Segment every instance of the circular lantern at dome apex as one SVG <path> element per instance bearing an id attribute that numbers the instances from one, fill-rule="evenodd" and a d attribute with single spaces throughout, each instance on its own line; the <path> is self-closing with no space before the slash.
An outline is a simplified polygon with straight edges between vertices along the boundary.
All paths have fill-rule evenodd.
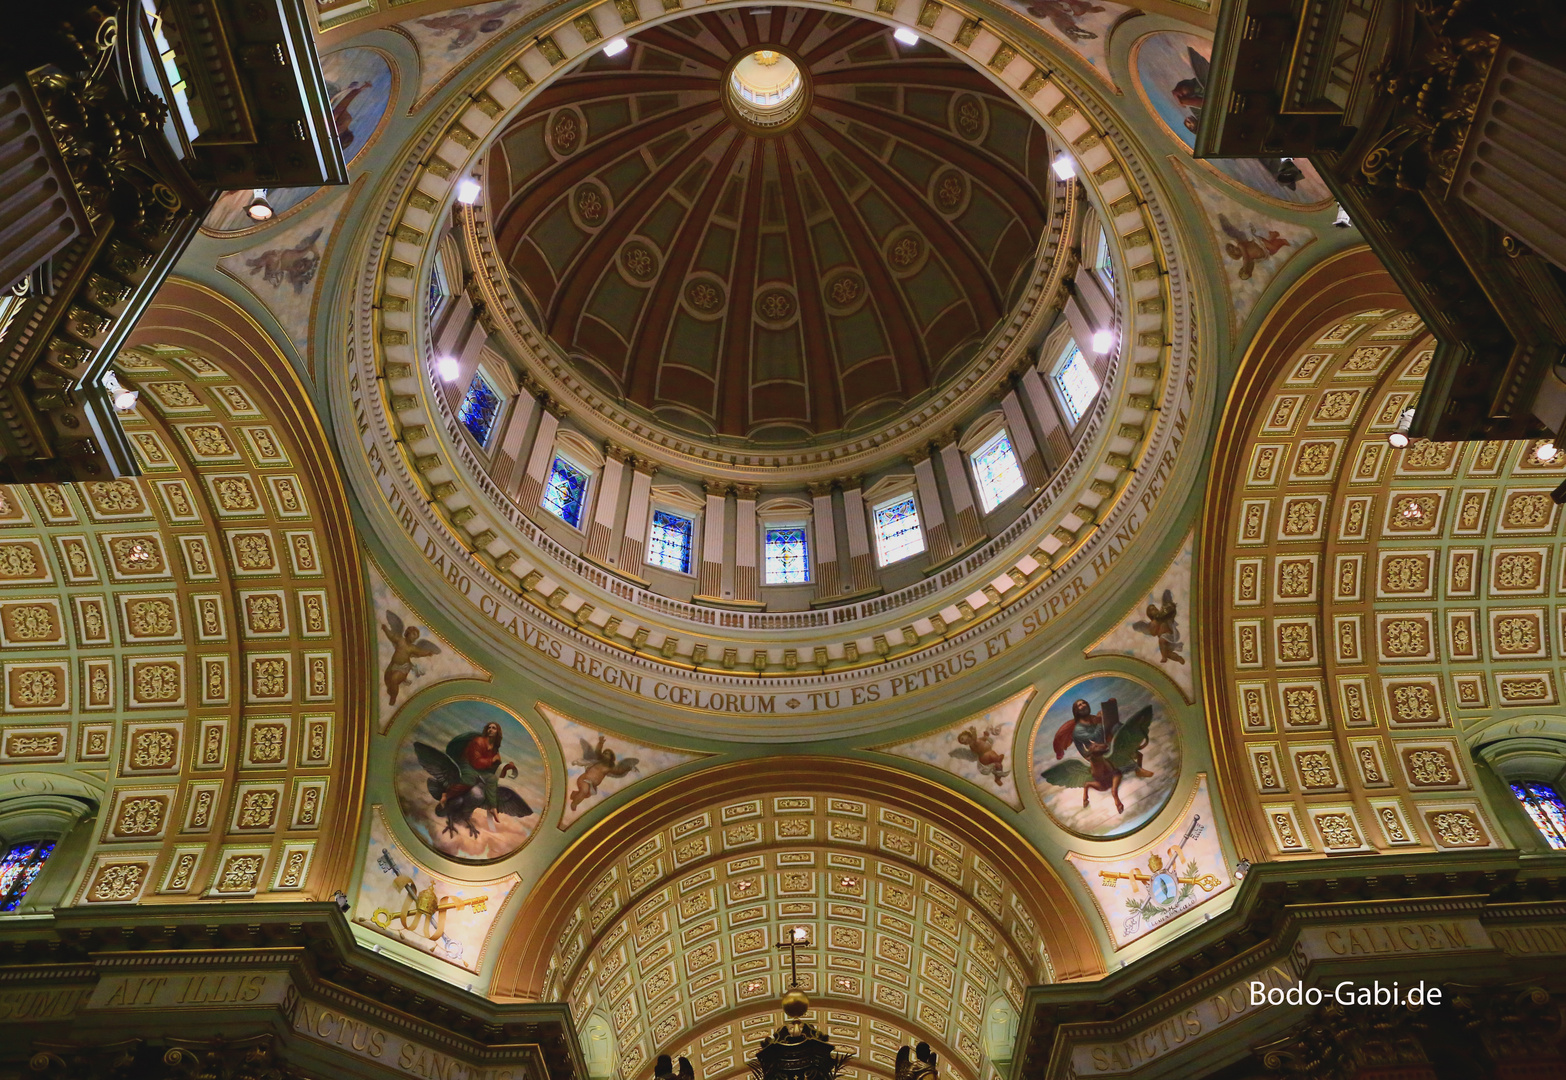
<path id="1" fill-rule="evenodd" d="M 398 751 L 394 782 L 398 802 L 409 828 L 431 849 L 454 860 L 488 862 L 513 854 L 531 838 L 548 807 L 549 773 L 540 745 L 529 728 L 504 707 L 483 699 L 461 699 L 441 703 L 424 716 L 406 735 Z"/>
<path id="2" fill-rule="evenodd" d="M 1056 823 L 1076 835 L 1104 840 L 1132 833 L 1153 819 L 1167 805 L 1182 772 L 1178 724 L 1161 695 L 1145 684 L 1124 676 L 1106 674 L 1087 678 L 1059 692 L 1036 720 L 1029 753 L 1035 789 L 1046 811 Z"/>
<path id="3" fill-rule="evenodd" d="M 808 107 L 811 95 L 808 75 L 789 52 L 772 43 L 768 47 L 743 52 L 735 57 L 724 81 L 725 105 L 737 121 L 759 134 L 780 132 L 798 121 Z"/>

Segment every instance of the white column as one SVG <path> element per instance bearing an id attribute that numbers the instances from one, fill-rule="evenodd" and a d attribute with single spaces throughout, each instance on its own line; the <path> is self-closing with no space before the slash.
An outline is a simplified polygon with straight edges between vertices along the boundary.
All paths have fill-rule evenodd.
<path id="1" fill-rule="evenodd" d="M 862 492 L 862 476 L 853 476 L 841 479 L 847 545 L 849 556 L 848 593 L 856 595 L 873 591 L 878 588 Z"/>
<path id="2" fill-rule="evenodd" d="M 461 349 L 457 355 L 458 365 L 457 379 L 449 385 L 459 400 L 469 385 L 478 365 L 480 354 L 488 341 L 489 334 L 481 319 L 475 319 L 462 339 Z"/>
<path id="3" fill-rule="evenodd" d="M 706 494 L 706 508 L 703 526 L 703 543 L 696 598 L 721 599 L 721 580 L 725 543 L 725 525 L 728 482 L 708 479 L 704 483 Z"/>
<path id="4" fill-rule="evenodd" d="M 538 409 L 537 399 L 529 391 L 525 390 L 515 396 L 506 421 L 492 471 L 493 480 L 501 491 L 510 491 L 510 481 L 523 451 L 523 445 Z"/>
<path id="5" fill-rule="evenodd" d="M 1035 368 L 1029 368 L 1022 377 L 1022 385 L 1043 438 L 1042 449 L 1047 469 L 1052 473 L 1059 470 L 1071 453 L 1071 444 L 1068 436 L 1061 424 L 1058 411 L 1045 386 L 1039 371 Z"/>
<path id="6" fill-rule="evenodd" d="M 936 439 L 941 458 L 955 519 L 951 528 L 954 550 L 961 551 L 983 540 L 985 536 L 975 501 L 969 472 L 965 467 L 962 453 L 956 442 L 956 433 L 954 429 Z"/>
<path id="7" fill-rule="evenodd" d="M 473 309 L 471 301 L 465 293 L 461 293 L 452 299 L 440 322 L 440 328 L 435 337 L 435 352 L 436 356 L 453 354 L 458 350 L 457 339 L 467 328 Z"/>
<path id="8" fill-rule="evenodd" d="M 814 565 L 811 572 L 815 587 L 815 596 L 818 600 L 837 595 L 841 590 L 841 580 L 838 564 L 831 480 L 809 483 L 808 489 L 813 501 Z"/>
<path id="9" fill-rule="evenodd" d="M 1014 386 L 1008 390 L 1000 400 L 1013 446 L 1017 454 L 1025 480 L 1035 492 L 1042 487 L 1048 478 L 1026 415 Z"/>
<path id="10" fill-rule="evenodd" d="M 618 568 L 620 573 L 642 580 L 641 570 L 646 536 L 652 479 L 657 470 L 657 465 L 648 459 L 633 455 L 632 462 L 634 470 L 621 545 Z"/>
<path id="11" fill-rule="evenodd" d="M 559 421 L 565 410 L 546 395 L 540 400 L 543 411 L 537 426 L 528 464 L 520 483 L 517 500 L 524 511 L 531 513 L 539 505 L 553 452 Z"/>
<path id="12" fill-rule="evenodd" d="M 909 455 L 909 461 L 913 464 L 918 490 L 922 523 L 924 527 L 929 558 L 933 562 L 943 562 L 952 552 L 952 543 L 945 519 L 929 448 L 927 446 Z"/>
<path id="13" fill-rule="evenodd" d="M 595 511 L 589 527 L 584 553 L 585 557 L 601 565 L 614 563 L 610 553 L 610 545 L 618 509 L 624 464 L 629 457 L 629 452 L 611 443 L 605 445 L 605 460 L 597 491 Z"/>
<path id="14" fill-rule="evenodd" d="M 735 485 L 736 506 L 734 598 L 737 602 L 754 603 L 759 602 L 758 541 L 757 519 L 755 508 L 760 489 L 751 485 Z"/>

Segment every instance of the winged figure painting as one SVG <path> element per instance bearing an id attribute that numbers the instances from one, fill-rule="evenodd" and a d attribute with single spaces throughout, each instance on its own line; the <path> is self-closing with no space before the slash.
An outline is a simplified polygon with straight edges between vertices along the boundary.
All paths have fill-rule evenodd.
<path id="1" fill-rule="evenodd" d="M 408 679 L 423 674 L 413 660 L 438 654 L 442 651 L 438 645 L 421 635 L 421 628 L 414 626 L 405 626 L 396 612 L 388 610 L 385 616 L 386 620 L 381 628 L 384 636 L 393 644 L 393 654 L 384 670 L 383 679 L 388 696 L 388 705 L 395 705 L 401 689 Z"/>
<path id="2" fill-rule="evenodd" d="M 1187 56 L 1193 75 L 1176 82 L 1169 92 L 1177 104 L 1190 110 L 1183 124 L 1192 133 L 1196 132 L 1199 126 L 1202 108 L 1205 104 L 1206 85 L 1210 75 L 1210 62 L 1194 48 L 1187 46 Z"/>
<path id="3" fill-rule="evenodd" d="M 435 815 L 446 819 L 445 835 L 455 836 L 458 824 L 466 828 L 470 837 L 479 837 L 479 831 L 473 820 L 474 812 L 484 809 L 492 826 L 498 824 L 501 813 L 523 819 L 536 813 L 514 789 L 499 784 L 501 779 L 519 774 L 513 762 L 502 763 L 500 752 L 501 734 L 500 724 L 491 722 L 480 732 L 469 732 L 452 739 L 443 751 L 426 743 L 415 742 L 414 747 L 418 760 L 428 775 L 427 790 L 436 801 Z"/>
<path id="4" fill-rule="evenodd" d="M 1161 662 L 1171 661 L 1182 664 L 1186 662 L 1181 653 L 1183 645 L 1177 623 L 1178 608 L 1170 589 L 1164 589 L 1161 605 L 1149 603 L 1146 608 L 1146 619 L 1133 622 L 1131 628 L 1137 632 L 1154 638 L 1158 644 Z"/>
<path id="5" fill-rule="evenodd" d="M 1102 703 L 1100 714 L 1093 714 L 1087 700 L 1079 699 L 1072 704 L 1072 716 L 1056 732 L 1053 742 L 1056 760 L 1063 759 L 1068 748 L 1075 747 L 1081 759 L 1062 760 L 1039 774 L 1046 782 L 1064 788 L 1081 787 L 1083 791 L 1083 807 L 1088 806 L 1091 791 L 1109 791 L 1119 812 L 1125 812 L 1119 791 L 1124 776 L 1151 777 L 1155 774 L 1143 767 L 1143 749 L 1148 745 L 1153 706 L 1145 706 L 1124 723 L 1120 722 L 1117 699 L 1111 698 Z"/>
<path id="6" fill-rule="evenodd" d="M 581 802 L 598 794 L 598 786 L 607 779 L 624 777 L 639 768 L 639 758 L 618 758 L 614 750 L 605 746 L 605 736 L 600 734 L 596 747 L 580 737 L 581 757 L 571 764 L 585 767 L 585 771 L 576 779 L 576 787 L 569 800 L 570 809 L 574 811 Z"/>

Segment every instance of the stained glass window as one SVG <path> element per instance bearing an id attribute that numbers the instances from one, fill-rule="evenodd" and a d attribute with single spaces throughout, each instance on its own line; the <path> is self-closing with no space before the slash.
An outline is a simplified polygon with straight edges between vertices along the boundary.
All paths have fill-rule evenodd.
<path id="1" fill-rule="evenodd" d="M 1100 388 L 1099 380 L 1075 343 L 1069 346 L 1055 370 L 1054 379 L 1073 423 L 1080 420 Z"/>
<path id="2" fill-rule="evenodd" d="M 557 455 L 553 460 L 542 498 L 541 505 L 555 514 L 572 527 L 580 527 L 588 483 L 588 474 L 562 456 Z"/>
<path id="3" fill-rule="evenodd" d="M 910 493 L 876 507 L 873 512 L 875 536 L 881 565 L 888 565 L 924 551 L 925 547 L 914 496 Z"/>
<path id="4" fill-rule="evenodd" d="M 431 272 L 429 280 L 426 301 L 426 317 L 432 321 L 440 310 L 448 294 L 444 274 L 438 260 Z"/>
<path id="5" fill-rule="evenodd" d="M 1559 793 L 1550 785 L 1532 782 L 1512 783 L 1514 794 L 1552 849 L 1566 849 L 1566 804 Z"/>
<path id="6" fill-rule="evenodd" d="M 12 912 L 19 906 L 27 889 L 35 879 L 55 847 L 54 841 L 31 841 L 11 845 L 0 860 L 0 912 Z"/>
<path id="7" fill-rule="evenodd" d="M 991 511 L 1024 486 L 1020 465 L 1006 429 L 1002 428 L 981 446 L 972 456 L 971 460 L 984 512 Z"/>
<path id="8" fill-rule="evenodd" d="M 765 584 L 804 584 L 809 582 L 808 543 L 804 525 L 786 525 L 766 528 L 764 552 Z"/>
<path id="9" fill-rule="evenodd" d="M 462 399 L 459 409 L 459 419 L 480 446 L 486 446 L 491 435 L 501 406 L 501 397 L 481 374 L 476 373 Z"/>
<path id="10" fill-rule="evenodd" d="M 1095 270 L 1108 282 L 1112 282 L 1114 278 L 1114 269 L 1112 253 L 1106 231 L 1100 230 Z"/>
<path id="11" fill-rule="evenodd" d="M 661 510 L 654 510 L 646 558 L 648 564 L 683 573 L 691 573 L 691 568 L 694 525 L 691 519 Z"/>

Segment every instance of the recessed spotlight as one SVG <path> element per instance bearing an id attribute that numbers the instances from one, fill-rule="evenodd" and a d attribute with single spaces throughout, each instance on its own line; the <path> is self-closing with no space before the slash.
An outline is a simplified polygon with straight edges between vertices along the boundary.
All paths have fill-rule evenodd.
<path id="1" fill-rule="evenodd" d="M 245 208 L 246 214 L 253 220 L 259 222 L 269 221 L 276 213 L 267 198 L 267 188 L 255 188 L 252 198 Z"/>
<path id="2" fill-rule="evenodd" d="M 478 180 L 472 177 L 465 177 L 458 181 L 456 193 L 457 202 L 470 206 L 477 202 L 481 193 L 481 185 Z"/>
<path id="3" fill-rule="evenodd" d="M 1115 338 L 1113 331 L 1106 329 L 1095 330 L 1091 339 L 1091 348 L 1095 354 L 1102 355 L 1109 353 L 1114 348 Z"/>
<path id="4" fill-rule="evenodd" d="M 459 378 L 460 370 L 458 362 L 453 356 L 442 356 L 437 360 L 436 369 L 439 376 L 444 382 L 454 382 Z"/>
<path id="5" fill-rule="evenodd" d="M 1059 180 L 1066 181 L 1075 178 L 1077 174 L 1075 165 L 1069 155 L 1062 151 L 1053 159 L 1052 170 Z"/>
<path id="6" fill-rule="evenodd" d="M 609 40 L 603 48 L 603 53 L 607 56 L 615 56 L 624 52 L 628 47 L 628 43 L 624 37 L 616 37 Z"/>
<path id="7" fill-rule="evenodd" d="M 893 32 L 894 39 L 902 45 L 910 47 L 918 45 L 920 41 L 919 35 L 905 27 L 899 27 Z"/>
<path id="8" fill-rule="evenodd" d="M 1400 449 L 1406 447 L 1409 443 L 1409 439 L 1407 435 L 1400 431 L 1395 431 L 1388 435 L 1388 441 L 1391 446 Z"/>

